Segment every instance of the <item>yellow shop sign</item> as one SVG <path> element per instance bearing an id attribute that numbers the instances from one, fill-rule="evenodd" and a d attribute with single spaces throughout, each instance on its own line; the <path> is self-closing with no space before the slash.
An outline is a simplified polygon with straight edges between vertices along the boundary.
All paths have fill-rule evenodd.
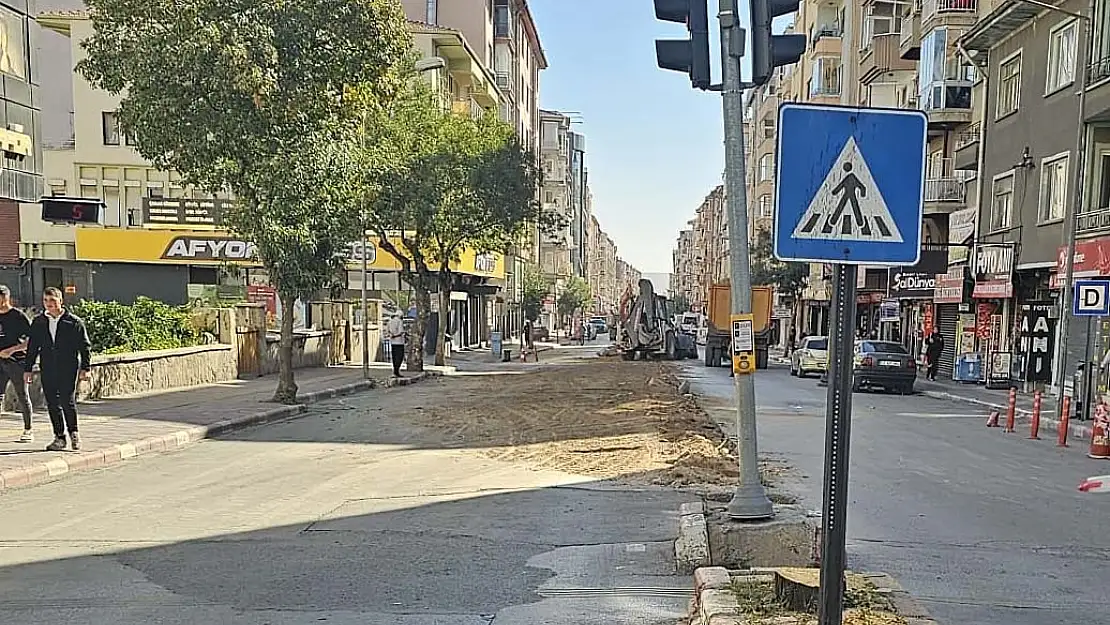
<path id="1" fill-rule="evenodd" d="M 196 231 L 96 228 L 76 228 L 75 257 L 80 261 L 166 264 L 217 265 L 228 263 L 258 266 L 257 251 L 254 243 L 237 237 L 226 231 Z M 505 275 L 504 255 L 493 253 L 479 253 L 469 249 L 464 251 L 454 269 L 456 272 L 485 277 L 503 279 Z M 372 271 L 400 271 L 401 265 L 393 256 L 371 243 L 366 249 L 368 269 Z M 351 245 L 348 268 L 352 270 L 362 269 L 361 244 Z"/>

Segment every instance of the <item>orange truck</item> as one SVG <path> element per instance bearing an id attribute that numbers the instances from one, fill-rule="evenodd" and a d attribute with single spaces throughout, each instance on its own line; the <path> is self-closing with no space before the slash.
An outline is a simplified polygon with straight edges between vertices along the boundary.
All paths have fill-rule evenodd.
<path id="1" fill-rule="evenodd" d="M 705 349 L 705 366 L 710 367 L 718 367 L 731 360 L 730 344 L 731 340 L 730 322 L 731 310 L 731 287 L 729 281 L 711 285 L 707 309 L 708 325 Z M 753 286 L 752 291 L 752 311 L 754 318 L 754 331 L 756 350 L 756 369 L 766 369 L 768 362 L 768 353 L 772 331 L 771 323 L 773 308 L 773 288 L 768 286 Z"/>

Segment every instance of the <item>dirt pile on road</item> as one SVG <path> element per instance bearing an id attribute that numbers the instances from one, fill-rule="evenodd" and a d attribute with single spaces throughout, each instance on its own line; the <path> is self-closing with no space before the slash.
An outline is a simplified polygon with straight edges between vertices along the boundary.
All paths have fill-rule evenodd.
<path id="1" fill-rule="evenodd" d="M 678 487 L 736 484 L 737 475 L 736 461 L 720 433 L 694 401 L 678 392 L 679 382 L 665 363 L 603 359 L 516 375 L 495 375 L 454 378 L 452 393 L 445 393 L 444 401 L 420 410 L 422 424 L 444 432 L 454 445 L 478 448 L 493 458 L 598 478 L 618 478 L 627 482 Z"/>

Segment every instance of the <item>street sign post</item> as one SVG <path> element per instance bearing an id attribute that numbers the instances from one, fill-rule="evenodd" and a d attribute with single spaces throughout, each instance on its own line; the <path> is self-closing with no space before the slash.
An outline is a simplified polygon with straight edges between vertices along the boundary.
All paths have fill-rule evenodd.
<path id="1" fill-rule="evenodd" d="M 1074 286 L 1073 307 L 1072 312 L 1074 316 L 1084 316 L 1089 317 L 1110 316 L 1110 280 L 1092 279 L 1088 280 L 1074 280 Z"/>
<path id="2" fill-rule="evenodd" d="M 859 264 L 896 266 L 917 264 L 921 256 L 927 118 L 923 112 L 789 103 L 780 106 L 775 211 L 774 254 L 783 261 L 834 263 L 827 406 L 822 525 L 823 547 L 820 576 L 819 625 L 841 625 L 843 614 L 847 495 L 855 342 L 857 273 Z"/>

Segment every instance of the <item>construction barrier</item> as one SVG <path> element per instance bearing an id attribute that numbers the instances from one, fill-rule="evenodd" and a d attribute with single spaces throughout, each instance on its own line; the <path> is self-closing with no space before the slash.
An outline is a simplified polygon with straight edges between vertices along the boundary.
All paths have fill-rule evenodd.
<path id="1" fill-rule="evenodd" d="M 1007 419 L 1006 426 L 1004 431 L 1008 433 L 1015 432 L 1016 406 L 1017 392 L 1016 388 L 1011 388 L 1009 394 L 1007 412 Z"/>
<path id="2" fill-rule="evenodd" d="M 1034 440 L 1040 440 L 1039 433 L 1041 417 L 1042 391 L 1038 390 L 1034 394 L 1031 421 L 1031 429 L 1029 439 Z"/>

